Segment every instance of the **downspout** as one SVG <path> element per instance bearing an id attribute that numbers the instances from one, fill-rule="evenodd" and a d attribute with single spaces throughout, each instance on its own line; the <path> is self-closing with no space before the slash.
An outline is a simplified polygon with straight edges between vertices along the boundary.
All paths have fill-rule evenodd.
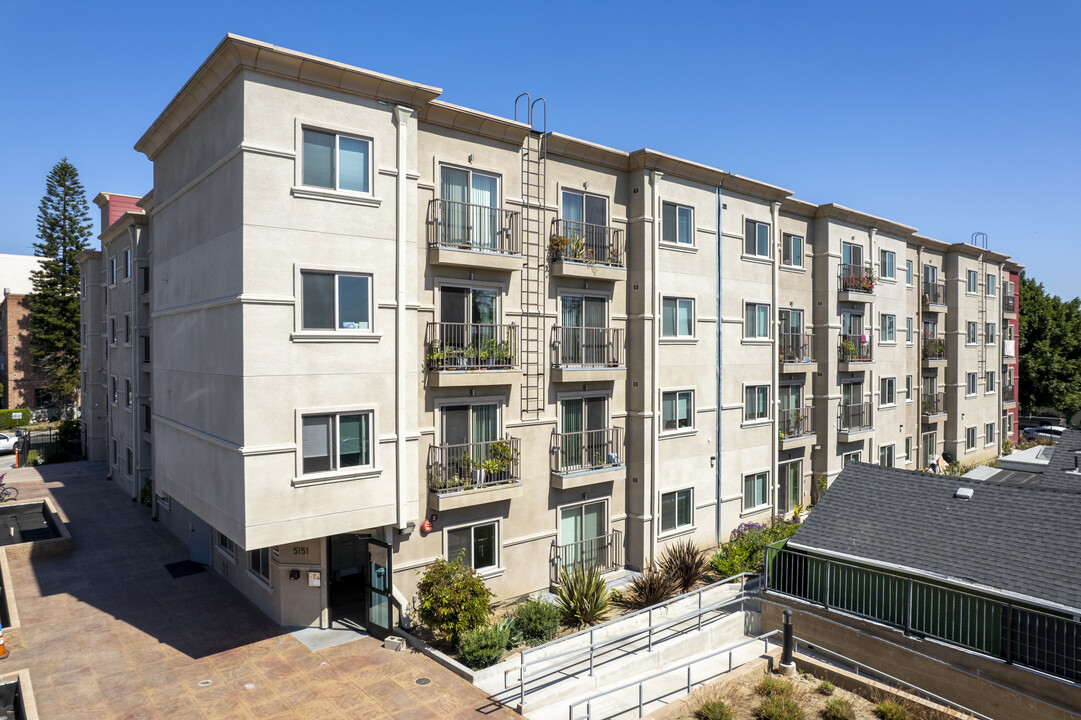
<path id="1" fill-rule="evenodd" d="M 138 342 L 131 342 L 130 354 L 133 401 L 132 416 L 132 433 L 131 437 L 134 468 L 132 495 L 132 500 L 137 500 L 140 496 L 141 437 L 138 432 L 138 404 L 141 368 L 136 364 L 135 354 Z M 134 222 L 128 227 L 129 241 L 129 256 L 125 272 L 129 273 L 130 307 L 129 336 L 125 339 L 132 340 L 131 335 L 136 329 L 136 279 L 130 275 L 136 256 L 135 252 L 137 233 Z M 137 448 L 140 452 L 136 455 Z"/>
<path id="2" fill-rule="evenodd" d="M 772 341 L 771 375 L 772 401 L 774 408 L 771 414 L 771 472 L 773 496 L 772 505 L 775 514 L 778 508 L 778 500 L 781 483 L 779 476 L 779 387 L 779 352 L 780 348 L 779 337 L 780 328 L 779 321 L 779 269 L 781 253 L 781 235 L 779 222 L 780 202 L 776 201 L 771 204 L 771 218 L 773 229 L 774 252 L 772 260 L 771 277 L 771 302 L 774 315 L 771 331 Z"/>
<path id="3" fill-rule="evenodd" d="M 653 413 L 651 439 L 650 482 L 649 562 L 651 567 L 655 559 L 657 528 L 656 508 L 658 483 L 657 478 L 658 465 L 659 435 L 661 427 L 658 387 L 659 377 L 658 362 L 660 329 L 658 274 L 660 221 L 661 209 L 658 191 L 658 183 L 663 176 L 661 172 L 651 169 L 651 208 L 653 224 L 651 242 L 651 311 L 652 318 L 651 367 L 651 401 Z"/>
<path id="4" fill-rule="evenodd" d="M 405 490 L 406 472 L 405 418 L 403 410 L 407 399 L 405 379 L 406 346 L 413 347 L 414 343 L 405 341 L 406 331 L 407 277 L 406 273 L 407 213 L 407 125 L 412 112 L 411 108 L 396 106 L 395 111 L 397 130 L 396 218 L 395 335 L 395 456 L 396 517 L 399 530 L 407 526 L 406 509 L 407 498 Z"/>
<path id="5" fill-rule="evenodd" d="M 723 205 L 723 179 L 716 189 L 716 314 L 716 370 L 715 374 L 716 388 L 715 442 L 714 453 L 716 510 L 715 515 L 715 544 L 720 546 L 722 534 L 722 502 L 723 494 L 721 464 L 721 447 L 723 407 L 722 388 L 723 371 L 722 358 L 722 271 L 723 249 L 722 215 Z"/>

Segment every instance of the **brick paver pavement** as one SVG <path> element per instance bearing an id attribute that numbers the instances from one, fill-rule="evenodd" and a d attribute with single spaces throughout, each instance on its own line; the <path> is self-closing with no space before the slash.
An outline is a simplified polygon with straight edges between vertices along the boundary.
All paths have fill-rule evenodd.
<path id="1" fill-rule="evenodd" d="M 314 653 L 280 628 L 211 571 L 173 579 L 163 565 L 187 558 L 187 547 L 103 477 L 104 469 L 84 462 L 8 471 L 7 481 L 20 488 L 19 501 L 52 496 L 74 539 L 71 555 L 9 560 L 21 628 L 7 634 L 10 653 L 0 672 L 29 669 L 40 718 L 67 720 L 137 718 L 250 719 L 342 719 L 463 720 L 467 718 L 522 719 L 516 712 L 494 705 L 480 690 L 419 653 L 407 650 L 395 654 L 368 637 Z M 424 676 L 431 684 L 416 684 Z"/>

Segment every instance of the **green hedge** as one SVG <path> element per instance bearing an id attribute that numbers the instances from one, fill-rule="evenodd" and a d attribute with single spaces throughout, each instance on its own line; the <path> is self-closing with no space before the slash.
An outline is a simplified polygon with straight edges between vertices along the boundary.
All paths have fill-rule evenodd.
<path id="1" fill-rule="evenodd" d="M 24 426 L 29 424 L 31 420 L 31 412 L 27 409 L 0 409 L 0 431 L 10 429 L 17 426 Z M 22 413 L 21 419 L 14 419 L 12 416 L 13 413 Z"/>

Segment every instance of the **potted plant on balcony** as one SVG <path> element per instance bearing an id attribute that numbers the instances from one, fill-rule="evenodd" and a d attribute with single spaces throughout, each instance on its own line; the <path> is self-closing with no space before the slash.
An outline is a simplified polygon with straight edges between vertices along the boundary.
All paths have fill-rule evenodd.
<path id="1" fill-rule="evenodd" d="M 843 339 L 841 343 L 842 360 L 847 361 L 856 355 L 856 346 L 850 339 Z"/>
<path id="2" fill-rule="evenodd" d="M 562 260 L 565 253 L 569 245 L 569 241 L 567 237 L 562 235 L 554 235 L 550 238 L 549 245 L 549 249 L 551 260 L 556 261 Z"/>
<path id="3" fill-rule="evenodd" d="M 860 277 L 859 284 L 859 289 L 864 292 L 873 292 L 877 278 L 872 268 L 867 268 L 866 272 Z"/>
<path id="4" fill-rule="evenodd" d="M 493 463 L 490 468 L 484 468 L 491 471 L 492 479 L 506 480 L 507 474 L 518 460 L 520 454 L 518 450 L 511 442 L 509 438 L 501 438 L 492 444 L 489 450 L 489 461 Z"/>

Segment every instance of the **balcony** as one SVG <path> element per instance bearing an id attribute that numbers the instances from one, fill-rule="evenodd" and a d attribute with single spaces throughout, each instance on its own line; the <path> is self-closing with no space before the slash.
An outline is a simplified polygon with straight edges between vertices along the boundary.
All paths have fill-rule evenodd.
<path id="1" fill-rule="evenodd" d="M 864 365 L 873 362 L 872 343 L 871 338 L 865 334 L 857 335 L 850 335 L 840 334 L 838 341 L 838 353 L 839 371 L 857 371 L 862 370 Z"/>
<path id="2" fill-rule="evenodd" d="M 874 300 L 874 288 L 876 280 L 872 267 L 868 265 L 840 264 L 838 278 L 839 301 L 868 303 Z"/>
<path id="3" fill-rule="evenodd" d="M 604 429 L 565 433 L 557 433 L 553 435 L 551 454 L 551 486 L 556 489 L 572 489 L 604 482 L 624 481 L 626 474 L 623 438 L 623 428 L 613 427 Z"/>
<path id="4" fill-rule="evenodd" d="M 511 271 L 521 269 L 523 263 L 520 241 L 520 216 L 518 212 L 490 206 L 436 199 L 430 202 L 427 222 L 428 232 L 429 260 L 432 264 Z"/>
<path id="5" fill-rule="evenodd" d="M 921 415 L 926 419 L 942 416 L 946 415 L 946 395 L 943 391 L 938 393 L 925 393 L 921 395 Z"/>
<path id="6" fill-rule="evenodd" d="M 557 276 L 614 281 L 626 278 L 623 233 L 622 229 L 575 221 L 557 219 L 553 221 L 549 245 L 549 255 L 552 276 Z"/>
<path id="7" fill-rule="evenodd" d="M 860 434 L 873 431 L 872 416 L 872 402 L 859 403 L 839 406 L 837 424 L 839 442 L 845 442 L 856 439 Z"/>
<path id="8" fill-rule="evenodd" d="M 438 445 L 429 447 L 427 470 L 428 487 L 431 497 L 429 503 L 437 512 L 484 503 L 496 502 L 522 496 L 523 488 L 520 479 L 519 438 L 501 438 L 497 440 L 454 445 Z"/>
<path id="9" fill-rule="evenodd" d="M 478 384 L 511 384 L 520 374 L 519 366 L 518 325 L 504 325 L 455 323 L 428 323 L 425 343 L 426 363 L 429 385 L 433 387 L 466 387 Z"/>
<path id="10" fill-rule="evenodd" d="M 946 362 L 946 345 L 945 338 L 927 333 L 924 333 L 922 343 L 922 361 L 924 367 L 938 367 L 945 366 Z"/>
<path id="11" fill-rule="evenodd" d="M 1017 299 L 1015 295 L 1005 295 L 1003 298 L 1003 313 L 1016 314 Z"/>
<path id="12" fill-rule="evenodd" d="M 552 544 L 551 569 L 550 581 L 553 586 L 558 585 L 562 568 L 571 573 L 578 566 L 588 570 L 595 568 L 603 573 L 623 568 L 623 547 L 622 532 L 613 529 L 607 534 L 563 545 Z"/>
<path id="13" fill-rule="evenodd" d="M 813 429 L 813 409 L 811 406 L 781 410 L 778 419 L 780 450 L 788 450 L 814 444 L 816 440 L 816 435 Z"/>
<path id="14" fill-rule="evenodd" d="M 603 328 L 554 326 L 552 334 L 551 348 L 552 382 L 576 382 L 609 381 L 623 376 L 625 372 L 623 329 Z"/>
<path id="15" fill-rule="evenodd" d="M 1002 342 L 1003 353 L 1003 357 L 1006 358 L 1012 359 L 1016 357 L 1016 341 L 1004 339 Z"/>
<path id="16" fill-rule="evenodd" d="M 922 303 L 924 307 L 935 306 L 946 306 L 946 298 L 945 283 L 931 282 L 925 280 L 922 284 Z"/>
<path id="17" fill-rule="evenodd" d="M 1013 382 L 1003 384 L 1002 389 L 1003 405 L 1014 405 L 1016 402 L 1016 386 Z"/>
<path id="18" fill-rule="evenodd" d="M 816 371 L 817 367 L 814 351 L 814 335 L 809 333 L 781 333 L 779 355 L 782 372 Z"/>

